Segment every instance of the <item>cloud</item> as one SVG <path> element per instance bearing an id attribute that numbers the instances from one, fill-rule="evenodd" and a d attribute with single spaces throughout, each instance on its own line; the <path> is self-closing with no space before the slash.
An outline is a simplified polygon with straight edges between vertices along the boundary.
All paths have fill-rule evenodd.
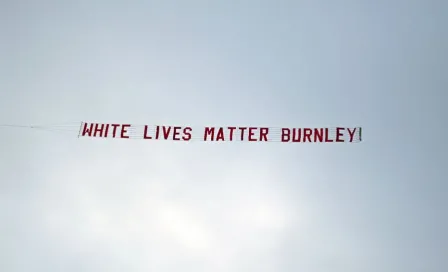
<path id="1" fill-rule="evenodd" d="M 102 256 L 111 260 L 130 259 L 141 264 L 140 268 L 152 266 L 145 263 L 150 259 L 154 267 L 168 267 L 174 262 L 206 267 L 212 269 L 237 268 L 245 263 L 249 257 L 259 260 L 257 252 L 264 256 L 269 252 L 274 252 L 288 231 L 298 231 L 304 215 L 295 208 L 298 203 L 274 183 L 277 175 L 274 168 L 264 164 L 263 170 L 258 169 L 261 164 L 249 161 L 247 157 L 221 166 L 226 172 L 212 174 L 213 178 L 203 180 L 203 174 L 196 172 L 199 168 L 183 168 L 179 159 L 164 160 L 162 155 L 152 167 L 144 167 L 147 163 L 137 164 L 121 153 L 114 157 L 104 155 L 93 159 L 88 153 L 71 163 L 63 163 L 43 178 L 43 187 L 34 196 L 33 203 L 40 216 L 33 218 L 33 223 L 62 254 L 84 253 L 90 256 Z"/>

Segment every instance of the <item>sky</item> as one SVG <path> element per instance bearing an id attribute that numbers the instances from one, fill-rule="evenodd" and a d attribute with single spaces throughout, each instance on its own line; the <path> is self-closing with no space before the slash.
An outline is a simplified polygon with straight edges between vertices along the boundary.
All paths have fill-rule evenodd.
<path id="1" fill-rule="evenodd" d="M 448 194 L 445 134 L 447 87 L 448 3 L 442 0 L 310 1 L 259 0 L 197 1 L 47 1 L 2 0 L 0 6 L 0 124 L 28 125 L 89 121 L 147 124 L 231 125 L 310 127 L 363 126 L 363 142 L 356 144 L 321 144 L 166 142 L 131 140 L 76 138 L 77 132 L 70 134 L 4 127 L 0 127 L 0 270 L 7 272 L 38 271 L 161 271 L 232 271 L 389 272 L 446 271 L 448 251 Z"/>

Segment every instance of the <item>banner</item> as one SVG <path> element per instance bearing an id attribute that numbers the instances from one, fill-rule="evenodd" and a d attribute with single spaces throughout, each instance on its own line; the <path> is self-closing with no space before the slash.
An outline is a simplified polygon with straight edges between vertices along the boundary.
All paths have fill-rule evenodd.
<path id="1" fill-rule="evenodd" d="M 223 142 L 273 142 L 296 143 L 358 143 L 362 141 L 362 127 L 267 127 L 245 126 L 206 126 L 202 127 L 163 125 L 145 125 L 97 123 L 82 122 L 79 131 L 78 137 L 105 138 L 132 139 L 140 139 L 150 141 L 164 140 L 165 141 L 188 141 Z"/>

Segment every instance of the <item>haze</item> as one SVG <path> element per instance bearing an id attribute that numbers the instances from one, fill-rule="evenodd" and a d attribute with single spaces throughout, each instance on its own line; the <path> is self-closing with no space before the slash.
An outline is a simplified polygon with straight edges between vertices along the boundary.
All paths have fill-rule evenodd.
<path id="1" fill-rule="evenodd" d="M 0 272 L 134 271 L 175 272 L 180 271 L 375 272 L 447 272 L 448 240 L 446 153 L 447 49 L 447 2 L 434 0 L 398 1 L 242 1 L 4 1 L 0 3 L 0 116 L 2 124 L 48 124 L 78 121 L 164 125 L 174 124 L 208 126 L 232 125 L 290 127 L 363 127 L 363 142 L 355 144 L 321 144 L 162 142 L 135 140 L 77 138 L 77 130 L 72 134 L 1 127 L 0 180 Z"/>

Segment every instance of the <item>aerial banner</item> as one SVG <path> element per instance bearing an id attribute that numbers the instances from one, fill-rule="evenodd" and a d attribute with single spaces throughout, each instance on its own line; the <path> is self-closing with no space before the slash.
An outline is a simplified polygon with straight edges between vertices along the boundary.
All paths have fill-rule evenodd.
<path id="1" fill-rule="evenodd" d="M 106 123 L 82 122 L 79 130 L 78 137 L 83 138 L 97 138 L 134 139 L 138 139 L 150 141 L 187 141 L 222 142 L 272 142 L 295 143 L 358 143 L 362 141 L 362 127 L 264 127 L 252 126 L 202 126 L 204 127 L 186 125 L 182 126 L 168 125 L 140 125 L 117 123 Z"/>

